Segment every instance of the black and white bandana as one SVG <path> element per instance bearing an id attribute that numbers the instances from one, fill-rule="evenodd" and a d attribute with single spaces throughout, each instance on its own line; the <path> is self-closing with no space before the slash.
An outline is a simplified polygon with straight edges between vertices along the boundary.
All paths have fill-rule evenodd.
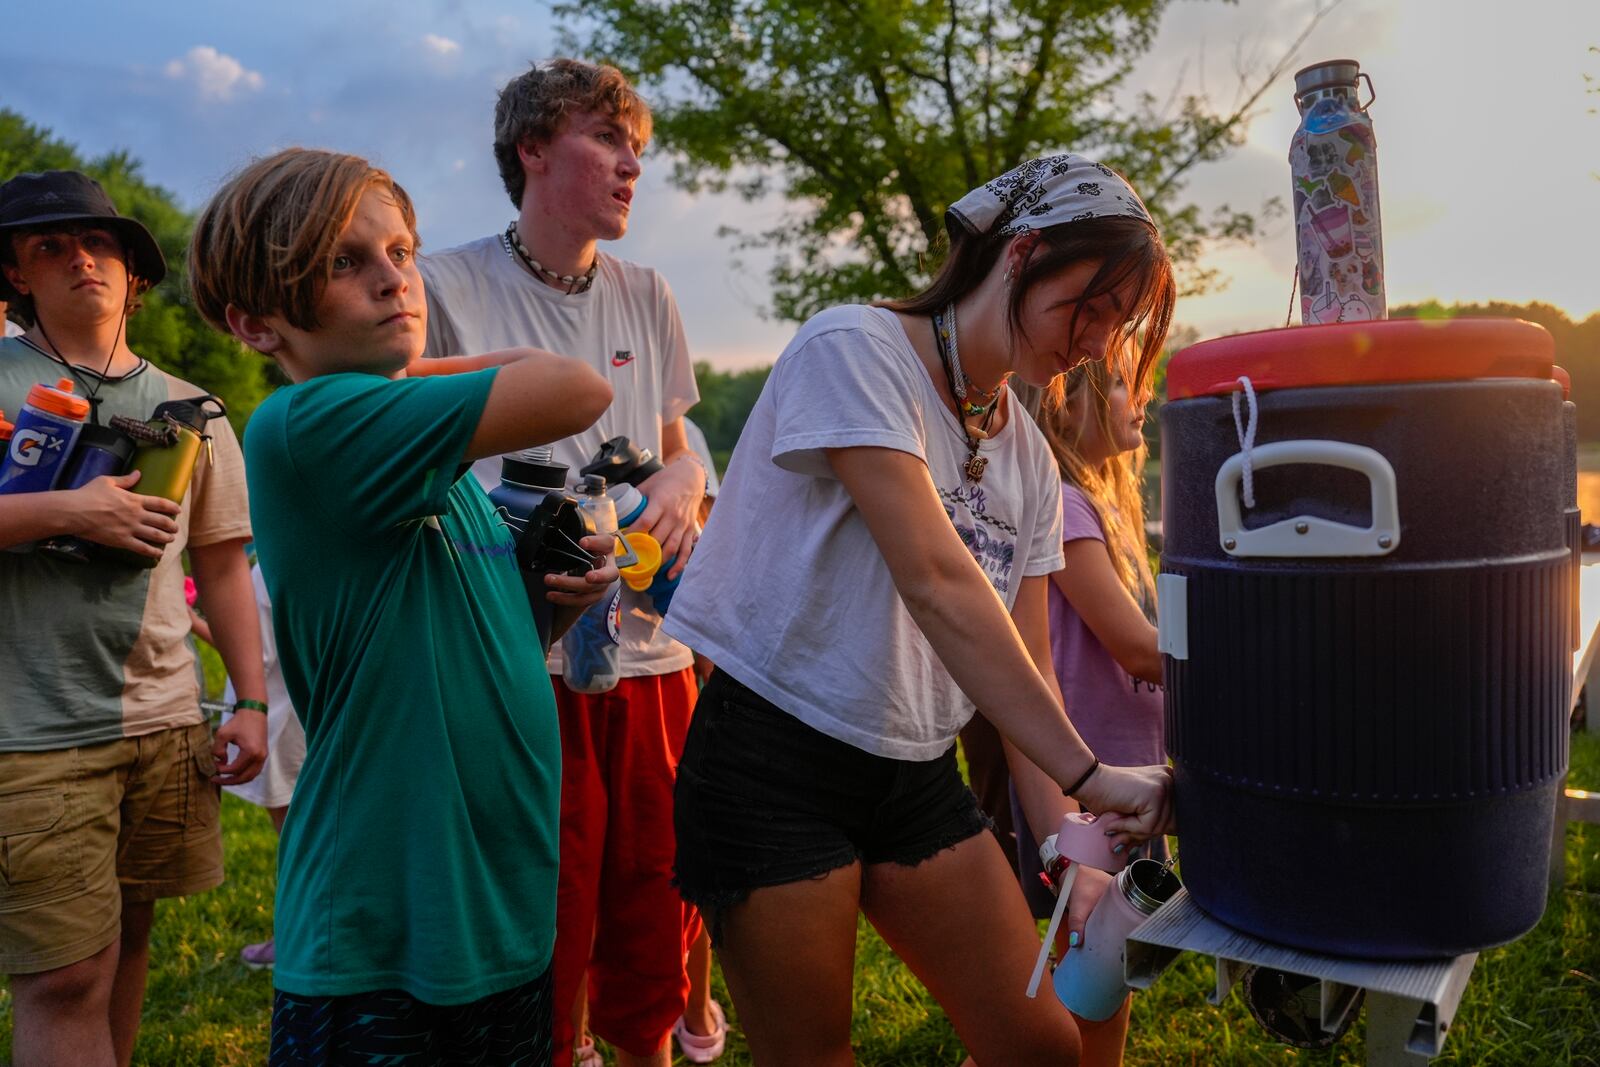
<path id="1" fill-rule="evenodd" d="M 973 234 L 998 233 L 1013 235 L 1074 221 L 1113 216 L 1128 216 L 1154 224 L 1152 218 L 1133 188 L 1111 168 L 1073 153 L 1033 159 L 961 197 L 947 212 L 947 226 L 953 233 L 957 226 Z"/>

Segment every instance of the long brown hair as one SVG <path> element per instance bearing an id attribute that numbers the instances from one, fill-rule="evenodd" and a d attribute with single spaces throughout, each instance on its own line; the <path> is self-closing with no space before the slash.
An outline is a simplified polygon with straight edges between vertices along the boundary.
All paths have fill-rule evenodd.
<path id="1" fill-rule="evenodd" d="M 1103 440 L 1114 440 L 1108 397 L 1119 379 L 1126 385 L 1126 360 L 1081 364 L 1066 375 L 1061 397 L 1046 405 L 1038 421 L 1055 457 L 1062 478 L 1080 489 L 1092 504 L 1101 523 L 1113 567 L 1125 587 L 1153 623 L 1156 616 L 1155 584 L 1149 563 L 1141 485 L 1148 451 L 1143 442 L 1133 451 L 1120 453 L 1098 463 L 1090 463 L 1078 449 L 1084 432 L 1091 421 L 1097 425 Z M 1142 405 L 1148 398 L 1148 389 L 1128 387 L 1131 404 Z M 1074 411 L 1073 399 L 1082 396 L 1085 402 Z"/>
<path id="2" fill-rule="evenodd" d="M 1065 222 L 1036 231 L 1041 241 L 1036 252 L 1022 265 L 1010 289 L 1008 325 L 1013 334 L 1027 334 L 1020 314 L 1030 288 L 1081 262 L 1099 262 L 1099 266 L 1078 301 L 1069 327 L 1068 350 L 1077 337 L 1079 311 L 1090 301 L 1134 281 L 1138 291 L 1120 332 L 1112 338 L 1110 351 L 1120 351 L 1131 344 L 1129 390 L 1145 390 L 1170 328 L 1176 293 L 1170 260 L 1158 232 L 1148 222 L 1125 215 Z M 967 295 L 982 283 L 1014 236 L 995 233 L 976 235 L 957 229 L 940 270 L 926 289 L 911 297 L 880 302 L 880 306 L 907 314 L 932 314 Z M 1047 392 L 1052 401 L 1060 398 L 1061 381 L 1058 376 Z"/>

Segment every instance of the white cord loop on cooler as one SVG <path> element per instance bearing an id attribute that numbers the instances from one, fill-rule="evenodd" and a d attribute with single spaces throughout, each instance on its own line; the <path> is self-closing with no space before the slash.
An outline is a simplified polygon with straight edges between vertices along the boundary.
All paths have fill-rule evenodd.
<path id="1" fill-rule="evenodd" d="M 1249 376 L 1241 376 L 1236 380 L 1242 385 L 1248 408 L 1248 422 L 1241 421 L 1240 394 L 1237 390 L 1231 394 L 1232 412 L 1243 460 L 1242 479 L 1242 491 L 1244 507 L 1252 509 L 1255 505 L 1253 487 L 1252 452 L 1257 428 L 1258 414 L 1256 395 Z"/>

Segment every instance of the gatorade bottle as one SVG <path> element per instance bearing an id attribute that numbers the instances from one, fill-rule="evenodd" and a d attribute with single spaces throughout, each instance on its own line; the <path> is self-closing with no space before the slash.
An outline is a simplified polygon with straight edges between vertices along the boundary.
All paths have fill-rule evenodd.
<path id="1" fill-rule="evenodd" d="M 615 687 L 620 678 L 620 639 L 621 589 L 613 588 L 597 603 L 588 608 L 562 639 L 563 661 L 563 677 L 568 687 L 577 692 L 596 693 L 608 691 Z M 600 475 L 587 475 L 577 490 L 580 506 L 592 517 L 597 533 L 615 537 L 618 530 L 616 508 L 606 491 L 606 480 Z"/>
<path id="2" fill-rule="evenodd" d="M 211 394 L 189 399 L 165 402 L 157 406 L 148 422 L 120 416 L 111 419 L 111 426 L 132 438 L 136 446 L 129 469 L 141 471 L 141 478 L 131 491 L 144 495 L 155 496 L 181 503 L 189 487 L 203 443 L 209 452 L 210 437 L 204 432 L 208 421 L 226 414 L 222 401 Z M 130 564 L 148 568 L 156 567 L 158 560 L 119 549 L 107 549 L 112 556 Z"/>
<path id="3" fill-rule="evenodd" d="M 55 488 L 90 411 L 88 400 L 73 393 L 73 381 L 62 377 L 53 388 L 42 383 L 32 387 L 17 417 L 4 459 L 0 464 L 0 493 L 21 493 L 45 491 Z"/>

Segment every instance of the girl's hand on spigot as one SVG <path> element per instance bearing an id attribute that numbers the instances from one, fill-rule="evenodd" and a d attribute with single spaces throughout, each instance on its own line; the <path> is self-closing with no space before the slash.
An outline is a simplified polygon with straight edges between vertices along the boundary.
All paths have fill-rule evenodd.
<path id="1" fill-rule="evenodd" d="M 1101 764 L 1074 796 L 1097 815 L 1097 824 L 1123 848 L 1176 829 L 1171 799 L 1171 771 L 1166 766 L 1120 767 Z"/>

